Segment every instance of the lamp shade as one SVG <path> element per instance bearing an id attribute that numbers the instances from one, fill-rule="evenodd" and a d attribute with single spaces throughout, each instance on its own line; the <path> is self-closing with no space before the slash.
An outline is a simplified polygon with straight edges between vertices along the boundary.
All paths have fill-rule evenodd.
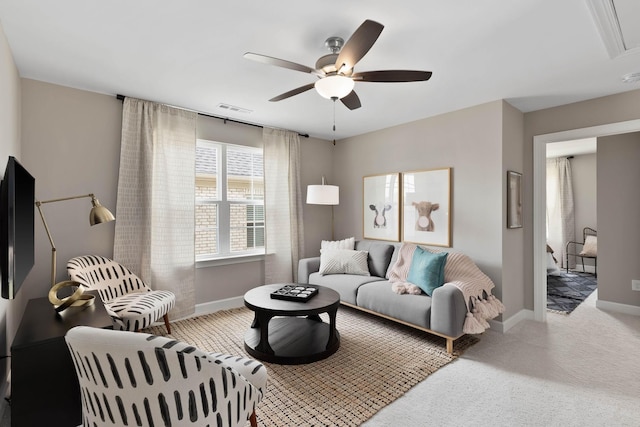
<path id="1" fill-rule="evenodd" d="M 348 95 L 354 89 L 354 81 L 350 78 L 340 75 L 333 75 L 319 79 L 314 85 L 317 92 L 323 97 L 329 99 L 335 98 L 340 99 Z"/>
<path id="2" fill-rule="evenodd" d="M 339 205 L 339 187 L 332 185 L 308 185 L 307 190 L 307 197 L 306 202 L 307 204 L 326 205 Z"/>
<path id="3" fill-rule="evenodd" d="M 114 215 L 106 208 L 100 204 L 97 198 L 92 197 L 92 204 L 93 206 L 90 212 L 90 218 L 89 216 L 91 226 L 102 223 L 110 222 L 115 220 Z"/>

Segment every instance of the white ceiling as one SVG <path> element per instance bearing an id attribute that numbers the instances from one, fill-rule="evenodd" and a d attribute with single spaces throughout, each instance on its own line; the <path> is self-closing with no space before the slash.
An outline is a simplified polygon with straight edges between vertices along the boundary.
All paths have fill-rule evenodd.
<path id="1" fill-rule="evenodd" d="M 591 12 L 592 5 L 610 0 L 405 0 L 397 3 L 388 0 L 307 2 L 292 0 L 214 2 L 210 0 L 106 0 L 1 0 L 0 19 L 21 76 L 112 95 L 119 94 L 146 99 L 249 122 L 290 129 L 326 139 L 339 139 L 504 98 L 522 112 L 526 112 L 640 88 L 640 83 L 621 83 L 622 75 L 640 71 L 640 54 L 636 48 L 612 59 L 599 32 L 603 31 Z M 433 71 L 433 76 L 428 82 L 404 83 L 355 83 L 363 108 L 352 111 L 336 103 L 336 130 L 333 134 L 333 103 L 312 91 L 275 103 L 267 102 L 272 97 L 315 80 L 312 75 L 253 62 L 242 57 L 248 50 L 314 67 L 316 59 L 325 54 L 324 41 L 328 36 L 341 36 L 346 40 L 366 18 L 386 25 L 377 42 L 356 67 L 356 72 L 384 69 L 413 69 Z M 251 113 L 234 112 L 218 107 L 221 103 L 248 109 Z M 638 0 L 614 0 L 634 4 Z"/>

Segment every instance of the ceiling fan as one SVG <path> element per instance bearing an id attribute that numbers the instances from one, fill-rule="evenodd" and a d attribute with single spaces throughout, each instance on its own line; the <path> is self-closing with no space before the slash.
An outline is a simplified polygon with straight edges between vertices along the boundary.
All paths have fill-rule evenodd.
<path id="1" fill-rule="evenodd" d="M 429 71 L 401 70 L 392 70 L 370 71 L 355 73 L 354 67 L 370 49 L 378 38 L 384 27 L 381 23 L 370 20 L 365 20 L 346 43 L 339 37 L 330 37 L 325 41 L 325 45 L 331 53 L 320 57 L 313 68 L 289 61 L 255 53 L 248 52 L 244 54 L 244 58 L 267 64 L 282 67 L 315 75 L 319 78 L 316 82 L 305 85 L 284 93 L 269 100 L 273 102 L 279 101 L 307 91 L 315 87 L 318 93 L 325 98 L 335 100 L 339 99 L 350 111 L 361 107 L 360 99 L 353 89 L 355 82 L 404 82 L 427 81 L 433 73 Z"/>

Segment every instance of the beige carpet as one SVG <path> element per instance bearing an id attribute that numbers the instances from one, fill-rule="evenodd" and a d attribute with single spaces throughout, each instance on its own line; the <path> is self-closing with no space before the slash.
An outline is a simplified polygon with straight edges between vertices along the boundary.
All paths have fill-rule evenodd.
<path id="1" fill-rule="evenodd" d="M 457 357 L 446 353 L 444 339 L 427 334 L 350 308 L 340 307 L 337 317 L 337 327 L 341 335 L 341 346 L 335 354 L 325 360 L 305 365 L 281 365 L 265 363 L 269 374 L 269 381 L 266 395 L 257 412 L 259 424 L 263 426 L 358 426 L 385 406 L 392 402 L 428 376 Z M 253 313 L 244 307 L 197 317 L 172 323 L 172 337 L 194 345 L 204 350 L 244 355 L 243 337 L 253 318 Z M 455 342 L 454 351 L 457 355 L 478 340 L 473 337 L 465 336 Z M 166 335 L 165 327 L 153 327 L 149 332 L 160 335 Z"/>

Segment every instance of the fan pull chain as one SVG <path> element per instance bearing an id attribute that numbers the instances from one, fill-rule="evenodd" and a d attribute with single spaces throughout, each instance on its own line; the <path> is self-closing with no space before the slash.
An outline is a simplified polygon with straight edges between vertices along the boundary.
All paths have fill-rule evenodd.
<path id="1" fill-rule="evenodd" d="M 335 114 L 336 106 L 335 108 L 337 97 L 333 97 L 331 98 L 333 101 L 333 128 L 334 136 L 333 143 L 334 147 L 336 145 L 335 138 L 335 133 L 336 129 L 335 122 Z"/>

